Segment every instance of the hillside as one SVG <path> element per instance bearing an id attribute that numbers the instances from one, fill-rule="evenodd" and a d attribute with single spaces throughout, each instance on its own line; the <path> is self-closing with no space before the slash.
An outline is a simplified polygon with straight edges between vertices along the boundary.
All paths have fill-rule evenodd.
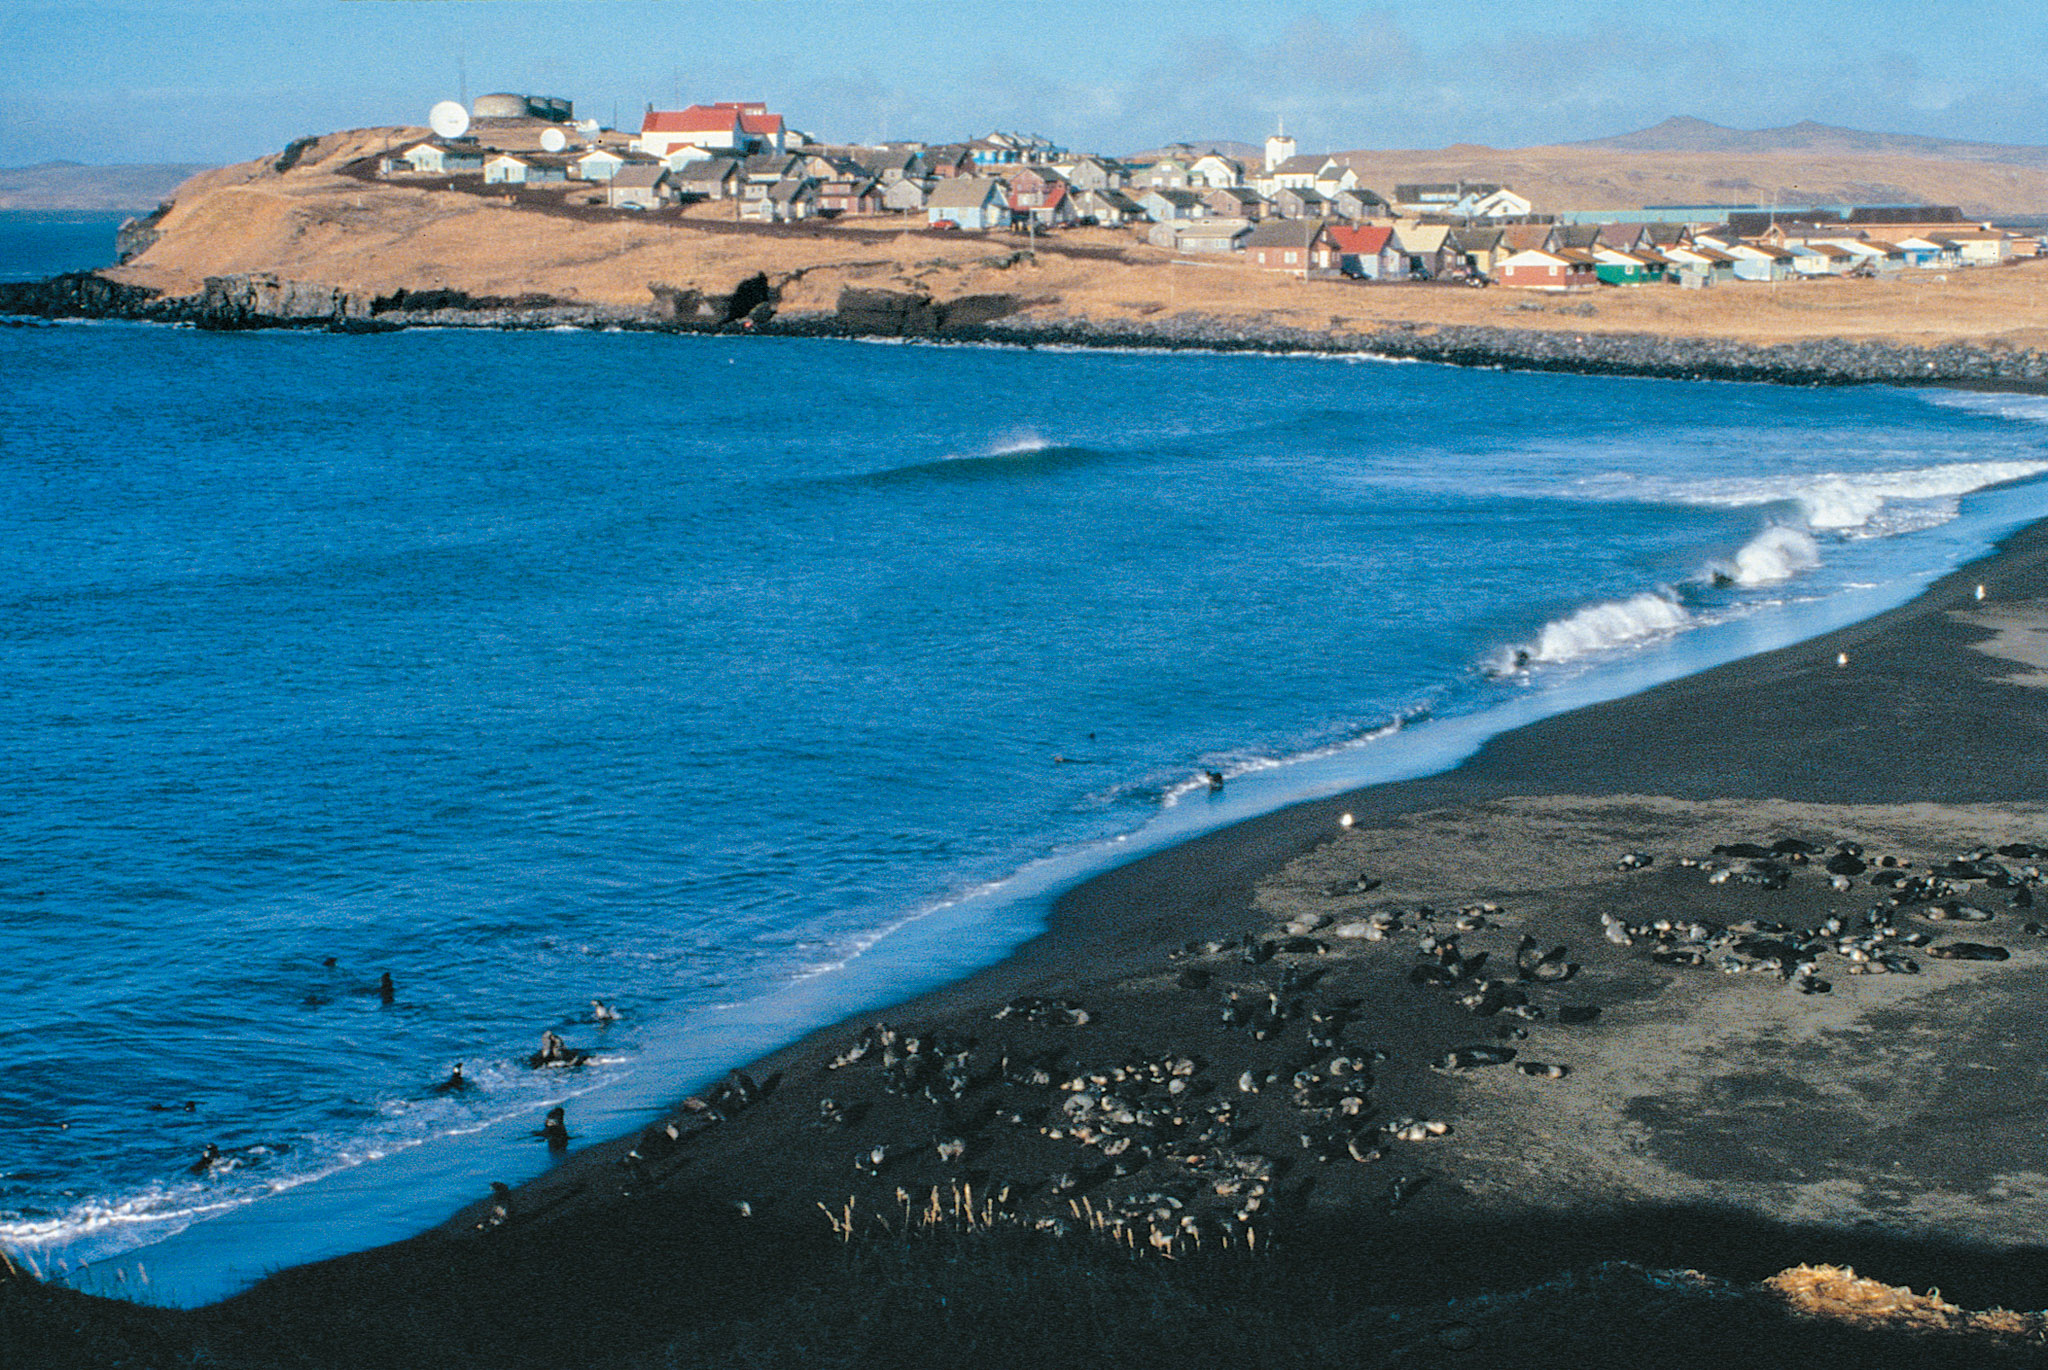
<path id="1" fill-rule="evenodd" d="M 142 164 L 99 166 L 57 160 L 26 167 L 0 168 L 0 210 L 148 210 L 167 199 L 181 183 L 206 168 L 204 164 Z"/>
<path id="2" fill-rule="evenodd" d="M 757 272 L 768 277 L 786 314 L 831 312 L 843 287 L 911 292 L 941 301 L 991 294 L 1016 297 L 1028 318 L 1070 318 L 1110 327 L 1146 326 L 1181 314 L 1319 331 L 1419 326 L 1505 326 L 1583 336 L 1592 332 L 1723 339 L 1765 344 L 1820 338 L 1890 341 L 1922 346 L 1965 340 L 2027 349 L 2048 344 L 2042 308 L 2048 265 L 1872 281 L 1828 280 L 1710 291 L 1612 290 L 1557 308 L 1516 291 L 1301 281 L 1236 262 L 1184 262 L 1128 230 L 1086 229 L 1052 235 L 931 233 L 897 218 L 772 227 L 735 223 L 730 204 L 629 216 L 573 203 L 560 192 L 482 193 L 367 181 L 350 172 L 364 159 L 420 136 L 418 129 L 390 128 L 336 132 L 314 142 L 282 173 L 270 159 L 207 171 L 183 185 L 150 250 L 107 277 L 175 296 L 196 294 L 208 277 L 265 272 L 367 298 L 405 291 L 455 290 L 492 298 L 542 293 L 568 306 L 645 312 L 655 304 L 654 286 L 721 296 Z"/>
<path id="3" fill-rule="evenodd" d="M 1649 204 L 1776 203 L 1955 203 L 1974 216 L 2038 214 L 2048 210 L 2048 148 L 2000 145 L 1851 130 L 1810 123 L 1759 131 L 1734 130 L 1699 119 L 1673 118 L 1646 130 L 1597 140 L 1513 149 L 1463 143 L 1436 150 L 1355 150 L 1336 154 L 1383 194 L 1398 182 L 1465 180 L 1508 182 L 1543 210 L 1633 210 Z"/>
<path id="4" fill-rule="evenodd" d="M 2048 166 L 2048 147 L 1999 144 L 1903 134 L 1862 131 L 1807 121 L 1779 128 L 1752 131 L 1728 127 L 1695 117 L 1672 117 L 1653 127 L 1607 138 L 1572 142 L 1564 146 L 1627 152 L 1705 152 L 1747 154 L 1791 152 L 1816 155 L 1872 155 L 2000 163 L 2029 166 Z"/>

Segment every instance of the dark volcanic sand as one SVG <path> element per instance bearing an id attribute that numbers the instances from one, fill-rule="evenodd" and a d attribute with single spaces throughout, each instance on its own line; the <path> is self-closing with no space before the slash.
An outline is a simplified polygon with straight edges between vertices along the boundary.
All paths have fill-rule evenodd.
<path id="1" fill-rule="evenodd" d="M 2034 527 L 1903 608 L 1833 635 L 1504 735 L 1452 774 L 1296 806 L 1099 876 L 1059 902 L 1052 930 L 1003 964 L 921 999 L 826 1030 L 752 1067 L 773 1092 L 638 1172 L 621 1162 L 633 1138 L 589 1148 L 511 1198 L 509 1223 L 484 1235 L 484 1203 L 419 1241 L 507 1241 L 521 1226 L 592 1220 L 657 1192 L 747 1203 L 762 1222 L 824 1226 L 818 1207 L 897 1215 L 900 1198 L 969 1183 L 981 1199 L 1005 1191 L 1025 1222 L 1167 1194 L 1211 1237 L 1242 1230 L 1247 1184 L 1219 1196 L 1214 1181 L 1232 1158 L 1271 1178 L 1249 1223 L 1271 1240 L 1296 1232 L 1398 1233 L 1452 1283 L 1617 1255 L 1753 1278 L 1800 1259 L 1877 1260 L 1886 1276 L 2023 1304 L 2042 1268 L 2037 1236 L 2048 1213 L 2048 1038 L 2040 976 L 2048 948 L 2000 891 L 1969 883 L 1963 898 L 1997 913 L 1990 923 L 1927 921 L 1921 905 L 1896 911 L 1897 931 L 2009 947 L 2006 962 L 1945 961 L 1898 943 L 1920 973 L 1863 975 L 1831 951 L 1816 957 L 1831 994 L 1800 994 L 1778 974 L 1656 963 L 1648 939 L 1626 948 L 1602 940 L 1601 918 L 1815 926 L 1832 913 L 1854 918 L 1885 896 L 1864 877 L 1834 891 L 1815 858 L 1774 890 L 1679 866 L 1722 842 L 1851 839 L 1924 870 L 1980 845 L 2048 841 L 2048 701 L 2036 684 L 2048 640 L 2048 528 Z M 1512 984 L 1515 942 L 1525 931 L 1581 967 L 1568 983 L 1521 985 L 1543 1017 L 1477 1016 L 1450 990 L 1410 984 L 1423 932 L 1449 933 L 1459 909 L 1500 906 L 1458 944 Z M 877 1019 L 929 1040 L 935 1032 L 973 1043 L 966 1066 L 979 1080 L 948 1107 L 885 1090 L 877 1052 L 840 1071 L 825 1065 Z M 1108 1088 L 1155 1124 L 1107 1124 L 1131 1140 L 1121 1177 L 1102 1146 L 1044 1134 L 1070 1125 L 1057 1081 L 1175 1055 L 1200 1063 L 1184 1094 L 1137 1082 Z M 1324 946 L 1250 965 L 1238 954 L 1178 956 L 1189 939 L 1279 932 L 1289 919 L 1327 915 L 1340 925 L 1375 911 L 1399 912 L 1405 929 L 1380 942 L 1314 934 Z M 1358 1116 L 1299 1109 L 1286 1084 L 1292 1071 L 1379 1050 Z M 1315 979 L 1285 996 L 1301 1008 L 1266 1041 L 1221 1021 L 1229 990 L 1260 1004 L 1290 967 Z M 1444 1072 L 1434 1063 L 1457 1045 L 1501 1042 L 1504 1024 L 1521 1059 L 1568 1066 L 1566 1079 L 1531 1078 L 1510 1065 Z M 991 1017 L 1015 995 L 1066 996 L 1087 1008 L 1087 1026 Z M 1345 1004 L 1352 1014 L 1336 1053 L 1308 1044 L 1304 1015 Z M 1408 1117 L 1449 1123 L 1449 1136 L 1394 1141 L 1385 1131 Z M 1054 1087 L 994 1079 L 1006 1058 L 1013 1078 L 1042 1063 Z M 857 1172 L 854 1158 L 880 1144 L 892 1153 L 878 1175 Z M 1599 1005 L 1592 1024 L 1561 1024 L 1562 1005 Z M 1280 1075 L 1257 1096 L 1239 1091 L 1244 1070 Z M 1613 869 L 1629 850 L 1655 855 L 1649 870 Z M 1348 1136 L 1383 1156 L 1360 1164 L 1340 1148 Z M 1076 1171 L 1083 1188 L 1060 1195 L 1047 1182 Z M 942 1160 L 936 1142 L 963 1139 L 965 1156 Z M 819 1123 L 828 1096 L 851 1121 Z M 1351 891 L 1361 871 L 1383 883 Z"/>

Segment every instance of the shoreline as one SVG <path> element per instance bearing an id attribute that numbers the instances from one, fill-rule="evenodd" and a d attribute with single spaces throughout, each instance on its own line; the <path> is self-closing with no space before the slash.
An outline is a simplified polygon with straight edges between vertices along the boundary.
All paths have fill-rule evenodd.
<path id="1" fill-rule="evenodd" d="M 1385 323 L 1369 331 L 1309 329 L 1186 312 L 1143 327 L 1020 313 L 1032 303 L 1013 296 L 969 296 L 940 304 L 907 292 L 845 289 L 834 310 L 778 313 L 766 278 L 725 298 L 672 292 L 653 309 L 567 305 L 543 295 L 501 299 L 440 290 L 363 302 L 334 287 L 255 276 L 214 278 L 201 296 L 167 297 L 89 271 L 32 282 L 0 282 L 0 317 L 22 326 L 63 319 L 104 319 L 192 326 L 211 331 L 306 330 L 374 334 L 421 328 L 471 328 L 495 331 L 593 330 L 704 336 L 911 341 L 968 345 L 1367 356 L 1471 368 L 1811 386 L 1880 384 L 2048 395 L 2048 352 L 1954 342 L 1925 347 L 1823 338 L 1767 344 L 1649 332 L 1567 331 L 1486 325 Z"/>
<path id="2" fill-rule="evenodd" d="M 1936 784 L 1899 770 L 1873 777 L 1789 756 L 1736 774 L 1672 769 L 1671 753 L 1683 747 L 1740 750 L 1759 733 L 1782 740 L 1785 720 L 1768 716 L 1731 724 L 1725 708 L 1731 697 L 1829 689 L 1837 651 L 1921 657 L 1930 647 L 1951 657 L 1947 668 L 1898 686 L 1944 700 L 1960 681 L 2001 690 L 2013 664 L 1968 644 L 1993 637 L 1992 630 L 1958 624 L 1948 616 L 1971 609 L 1979 582 L 1997 604 L 2013 596 L 2042 601 L 2041 623 L 2048 626 L 2048 517 L 2006 535 L 1991 553 L 1942 577 L 1902 606 L 1796 644 L 1749 656 L 1606 702 L 1587 705 L 1497 734 L 1474 755 L 1445 772 L 1300 802 L 1182 841 L 1089 878 L 1055 899 L 1048 927 L 1004 959 L 970 976 L 879 1010 L 863 1010 L 752 1062 L 744 1069 L 758 1079 L 815 1077 L 862 1027 L 879 1019 L 920 1025 L 977 1013 L 1021 996 L 1055 996 L 1122 977 L 1157 975 L 1163 960 L 1191 940 L 1228 935 L 1257 920 L 1260 889 L 1291 864 L 1319 852 L 1348 831 L 1339 819 L 1348 812 L 1360 831 L 1406 815 L 1542 793 L 1598 798 L 1663 795 L 1690 802 L 1773 801 L 1818 806 L 1997 806 L 2048 793 L 2047 713 L 1995 753 L 2003 768 L 1994 778 L 1959 772 Z M 541 1209 L 562 1203 L 616 1167 L 637 1139 L 624 1136 L 579 1149 L 560 1170 L 519 1190 Z M 1981 711 L 1962 708 L 1951 718 L 1923 717 L 1918 743 L 1964 758 L 1962 739 L 1982 733 Z M 489 1207 L 480 1201 L 420 1239 L 466 1239 Z M 1631 756 L 1612 750 L 1617 734 L 1654 738 L 1660 750 Z M 1861 700 L 1866 714 L 1881 716 L 1897 705 L 1891 690 Z M 1876 726 L 1869 719 L 1837 724 L 1838 731 L 1866 732 Z M 2035 836 L 2048 840 L 2048 808 L 2040 808 Z M 1723 711 L 1703 718 L 1699 709 L 1710 699 Z M 1525 782 L 1531 770 L 1546 773 L 1539 787 Z"/>
<path id="3" fill-rule="evenodd" d="M 992 1006 L 1027 996 L 1058 998 L 1129 978 L 1156 980 L 1165 957 L 1191 939 L 1230 936 L 1257 919 L 1262 889 L 1289 865 L 1313 856 L 1345 832 L 1338 816 L 1351 812 L 1360 832 L 1417 813 L 1494 803 L 1525 794 L 1572 794 L 1585 799 L 1663 795 L 1696 802 L 1736 799 L 1827 805 L 1992 804 L 2016 797 L 2004 784 L 1972 785 L 1959 776 L 1931 800 L 1922 784 L 1870 785 L 1867 773 L 1840 787 L 1814 768 L 1754 769 L 1734 784 L 1726 774 L 1685 776 L 1668 769 L 1667 755 L 1618 758 L 1604 747 L 1616 732 L 1656 734 L 1695 714 L 1701 699 L 1727 700 L 1731 691 L 1769 693 L 1792 680 L 1809 681 L 1837 650 L 1863 650 L 1901 632 L 1935 631 L 1959 639 L 1974 635 L 1945 623 L 1947 614 L 1971 604 L 1975 583 L 1993 585 L 1993 599 L 2017 586 L 2048 600 L 2048 518 L 2007 535 L 1990 555 L 1946 575 L 1904 605 L 1807 641 L 1741 659 L 1607 702 L 1591 704 L 1498 734 L 1474 756 L 1445 772 L 1300 802 L 1175 844 L 1087 879 L 1055 899 L 1047 928 L 1002 959 L 963 978 L 883 1008 L 861 1010 L 744 1066 L 756 1080 L 822 1081 L 829 1063 L 865 1026 L 879 1020 L 913 1024 L 985 1021 Z M 553 1171 L 514 1190 L 514 1211 L 572 1224 L 578 1211 L 612 1188 L 643 1133 L 580 1145 Z M 472 1243 L 491 1216 L 491 1200 L 478 1200 L 416 1238 L 285 1272 L 272 1280 L 381 1259 L 380 1254 Z M 781 1162 L 772 1155 L 737 1165 L 749 1147 L 669 1170 L 689 1189 L 730 1179 L 754 1194 Z M 2048 792 L 2048 750 L 2021 744 L 2009 756 L 2027 758 L 2029 773 L 2014 784 L 2019 794 Z M 2006 671 L 1993 656 L 1972 652 L 1956 659 L 1964 675 L 1993 683 Z M 1549 772 L 1546 784 L 1532 788 L 1520 779 L 1532 768 Z M 221 1307 L 264 1297 L 261 1283 Z M 668 1115 L 692 1123 L 691 1106 L 682 1102 Z M 2048 838 L 2047 809 L 2036 834 Z M 801 1224 L 802 1211 L 777 1216 Z M 1725 745 L 1742 746 L 1738 730 Z"/>
<path id="4" fill-rule="evenodd" d="M 1330 816 L 1346 808 L 1392 816 L 1414 802 L 1479 794 L 1465 775 L 1505 742 L 1562 720 L 1627 706 L 1640 692 L 1602 703 L 1568 706 L 1569 712 L 1499 733 L 1476 755 L 1438 774 L 1346 791 L 1330 798 L 1290 802 L 1285 807 L 1189 838 L 1166 837 L 1167 848 L 1120 864 L 1076 885 L 1054 903 L 1049 927 L 992 965 L 879 1012 L 931 1017 L 963 1013 L 1018 994 L 1058 995 L 1077 982 L 1135 972 L 1162 950 L 1194 936 L 1223 935 L 1239 930 L 1261 879 L 1329 834 Z M 815 1071 L 833 1032 L 853 1032 L 879 1011 L 863 1008 L 747 1065 L 757 1073 Z M 2048 548 L 2048 519 L 2007 535 L 1979 566 L 2010 558 L 2016 547 L 2031 540 Z M 1824 640 L 1908 616 L 1933 590 L 1923 590 L 1905 605 L 1829 633 Z M 1647 766 L 1618 783 L 1622 792 L 1677 793 L 1657 788 L 1658 767 Z M 1761 657 L 1749 656 L 1650 688 L 1650 694 L 1674 689 L 1701 676 L 1741 670 Z M 97 1262 L 96 1269 L 117 1270 L 150 1247 Z M 599 1144 L 613 1160 L 630 1147 L 630 1136 Z M 458 1231 L 476 1216 L 466 1210 L 435 1230 Z M 1301 814 L 1317 806 L 1330 812 L 1316 823 L 1307 822 Z M 1719 797 L 1725 792 L 1708 785 L 1699 797 Z M 1574 780 L 1569 785 L 1589 794 L 1602 792 Z M 571 1157 L 571 1168 L 583 1167 L 582 1150 Z M 1762 654 L 1767 657 L 1799 649 L 1791 646 Z"/>
<path id="5" fill-rule="evenodd" d="M 179 1311 L 88 1301 L 108 1326 L 130 1320 L 153 1336 L 307 1337 L 343 1318 L 355 1338 L 413 1335 L 421 1324 L 519 1329 L 537 1278 L 637 1290 L 636 1279 L 674 1279 L 647 1252 L 779 1278 L 835 1257 L 818 1194 L 888 1210 L 893 1188 L 1032 1181 L 1017 1210 L 1035 1222 L 1049 1207 L 1042 1176 L 1086 1150 L 978 1121 L 964 1172 L 932 1156 L 942 1126 L 928 1105 L 881 1090 L 874 1064 L 827 1067 L 878 1016 L 918 1034 L 955 1032 L 1070 1072 L 1185 1050 L 1201 1061 L 1202 1100 L 1233 1100 L 1262 1130 L 1234 1145 L 1281 1161 L 1269 1211 L 1254 1223 L 1276 1243 L 1273 1270 L 1345 1268 L 1424 1329 L 1475 1324 L 1506 1353 L 1527 1322 L 1487 1323 L 1472 1295 L 1569 1305 L 1589 1269 L 1663 1288 L 1683 1269 L 1724 1300 L 1794 1262 L 1839 1262 L 1882 1280 L 1941 1289 L 1964 1306 L 2036 1307 L 2048 1259 L 2028 1121 L 2048 1104 L 2048 1076 L 2029 1066 L 2048 941 L 2020 932 L 2017 912 L 1960 935 L 2011 947 L 2011 961 L 1986 965 L 1925 960 L 1921 975 L 1852 979 L 1832 960 L 1833 994 L 1802 997 L 1773 975 L 1725 976 L 1600 943 L 1598 912 L 1725 907 L 1804 922 L 1831 906 L 1815 871 L 1796 871 L 1790 894 L 1712 885 L 1674 860 L 1727 839 L 1841 835 L 1930 864 L 1998 839 L 2048 843 L 2048 714 L 2035 680 L 2048 665 L 2048 519 L 2036 519 L 1898 606 L 1835 631 L 1500 733 L 1452 771 L 1295 804 L 1124 863 L 1065 892 L 1045 933 L 967 979 L 812 1033 L 747 1068 L 767 1093 L 709 1128 L 687 1103 L 670 1112 L 686 1137 L 648 1164 L 629 1163 L 646 1134 L 576 1148 L 547 1176 L 394 1245 L 284 1270 L 222 1303 Z M 1174 955 L 1190 939 L 1239 936 L 1306 915 L 1456 907 L 1497 901 L 1494 927 L 1463 935 L 1501 957 L 1524 928 L 1585 964 L 1568 986 L 1538 994 L 1554 1019 L 1527 1023 L 1526 1056 L 1570 1064 L 1563 1081 L 1432 1068 L 1435 1056 L 1501 1026 L 1409 982 L 1416 936 L 1263 961 Z M 1416 1112 L 1450 1122 L 1448 1138 L 1398 1144 L 1374 1165 L 1315 1160 L 1277 1089 L 1245 1099 L 1231 1082 L 1242 1062 L 1272 1052 L 1215 1023 L 1225 987 L 1271 983 L 1289 967 L 1328 976 L 1317 1004 L 1359 990 L 1347 1042 L 1391 1052 L 1375 1069 L 1380 1121 Z M 1098 1017 L 1086 1026 L 994 1020 L 993 1007 L 1030 995 L 1077 1000 Z M 847 1158 L 871 1141 L 908 1147 L 880 1177 L 861 1177 Z M 1555 1026 L 1556 1007 L 1573 1001 L 1606 1007 L 1592 1027 Z M 1126 1186 L 1100 1157 L 1085 1196 L 1106 1204 Z M 1085 1233 L 1028 1249 L 1038 1263 L 1093 1246 Z M 850 1125 L 819 1126 L 823 1094 L 863 1110 Z M 573 1340 L 581 1323 L 572 1307 L 541 1299 L 542 1310 Z M 1639 842 L 1659 859 L 1642 873 L 1611 868 Z M 1428 1181 L 1405 1206 L 1385 1199 L 1393 1179 Z M 1844 1172 L 1882 1180 L 1882 1203 L 1842 1182 Z M 1382 889 L 1338 892 L 1363 868 L 1386 880 Z M 1299 1025 L 1280 1039 L 1288 1060 L 1303 1054 Z M 1619 1311 L 1662 1318 L 1653 1298 Z M 1030 1092 L 995 1081 L 1005 1104 Z M 1959 929 L 1918 922 L 1945 943 Z"/>

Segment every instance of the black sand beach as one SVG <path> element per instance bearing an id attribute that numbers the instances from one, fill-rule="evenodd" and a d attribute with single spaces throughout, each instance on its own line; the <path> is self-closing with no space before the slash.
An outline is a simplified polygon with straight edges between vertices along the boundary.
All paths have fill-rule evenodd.
<path id="1" fill-rule="evenodd" d="M 283 1273 L 216 1308 L 177 1313 L 110 1304 L 12 1279 L 0 1287 L 0 1345 L 35 1348 L 27 1364 L 813 1364 L 1271 1363 L 1276 1364 L 2037 1364 L 2045 1328 L 2037 1314 L 1971 1318 L 1961 1308 L 2048 1308 L 2048 1030 L 2041 976 L 2048 951 L 2048 525 L 2036 525 L 1896 611 L 1837 633 L 1503 735 L 1452 773 L 1289 808 L 1128 865 L 1070 892 L 1046 935 L 969 981 L 811 1036 L 673 1113 L 674 1128 L 576 1150 L 550 1175 L 400 1245 Z M 1936 1307 L 1813 1276 L 1760 1283 L 1800 1264 L 1837 1266 L 1949 1299 Z"/>

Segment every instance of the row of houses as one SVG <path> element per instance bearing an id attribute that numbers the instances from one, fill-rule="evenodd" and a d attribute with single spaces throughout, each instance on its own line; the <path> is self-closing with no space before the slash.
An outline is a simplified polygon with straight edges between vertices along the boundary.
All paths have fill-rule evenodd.
<path id="1" fill-rule="evenodd" d="M 1924 222 L 1897 218 L 1877 228 L 1842 222 L 1771 223 L 1760 233 L 1745 235 L 1728 226 L 1620 223 L 1556 225 L 1541 243 L 1530 243 L 1498 257 L 1490 273 L 1500 284 L 1554 290 L 1582 288 L 1596 284 L 1632 285 L 1667 282 L 1698 288 L 1725 282 L 1782 280 L 1834 276 L 1878 276 L 1996 265 L 2039 252 L 2039 241 L 1947 214 L 1930 214 Z"/>
<path id="2" fill-rule="evenodd" d="M 1340 275 L 1378 281 L 1457 280 L 1556 291 L 1663 283 L 1691 286 L 1857 274 L 1872 275 L 1993 265 L 2040 251 L 2040 241 L 1977 224 L 1890 225 L 1884 238 L 1844 225 L 1785 225 L 1750 239 L 1720 227 L 1645 222 L 1583 225 L 1452 225 L 1411 220 L 1359 225 L 1309 220 L 1217 220 L 1154 228 L 1154 241 L 1192 255 L 1238 253 L 1252 266 L 1308 277 Z"/>
<path id="3" fill-rule="evenodd" d="M 1300 154 L 1284 132 L 1267 139 L 1262 162 L 1183 144 L 1129 159 L 1074 154 L 1042 137 L 1001 132 L 948 145 L 826 146 L 757 102 L 729 101 L 646 112 L 636 135 L 579 123 L 536 117 L 479 119 L 515 146 L 487 147 L 477 138 L 430 138 L 385 160 L 392 174 L 479 175 L 488 185 L 586 183 L 619 208 L 650 209 L 680 202 L 733 202 L 735 217 L 767 222 L 893 214 L 961 230 L 1140 224 L 1155 245 L 1193 254 L 1242 254 L 1253 266 L 1307 276 L 1343 274 L 1366 280 L 1464 279 L 1551 291 L 1672 281 L 1693 287 L 1735 281 L 1899 272 L 1994 264 L 2038 247 L 1962 217 L 1953 207 L 1889 207 L 1816 222 L 1737 215 L 1719 226 L 1664 222 L 1554 223 L 1536 216 L 1532 203 L 1501 183 L 1458 182 L 1397 184 L 1388 198 L 1361 184 L 1355 169 L 1328 155 Z"/>

